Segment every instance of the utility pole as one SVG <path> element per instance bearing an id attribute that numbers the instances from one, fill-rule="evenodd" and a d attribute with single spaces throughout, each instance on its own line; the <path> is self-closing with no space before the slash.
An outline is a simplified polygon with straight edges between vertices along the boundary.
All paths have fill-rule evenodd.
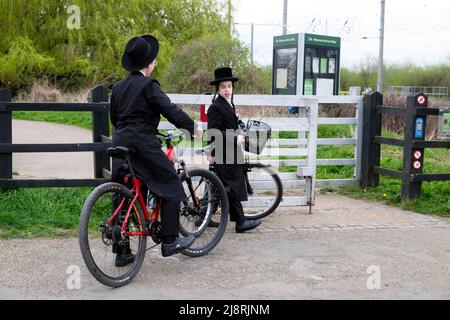
<path id="1" fill-rule="evenodd" d="M 227 4 L 228 6 L 228 17 L 227 15 L 228 22 L 228 26 L 230 33 L 231 36 L 233 33 L 232 13 L 232 0 L 228 0 Z"/>
<path id="2" fill-rule="evenodd" d="M 254 63 L 254 24 L 252 21 L 251 26 L 251 60 L 253 66 Z"/>
<path id="3" fill-rule="evenodd" d="M 284 0 L 283 17 L 283 30 L 282 34 L 285 35 L 287 34 L 287 12 L 288 0 Z"/>
<path id="4" fill-rule="evenodd" d="M 377 91 L 382 94 L 383 84 L 383 66 L 384 34 L 384 27 L 385 5 L 385 0 L 381 0 L 381 8 L 380 29 L 380 36 L 379 51 L 378 72 Z"/>

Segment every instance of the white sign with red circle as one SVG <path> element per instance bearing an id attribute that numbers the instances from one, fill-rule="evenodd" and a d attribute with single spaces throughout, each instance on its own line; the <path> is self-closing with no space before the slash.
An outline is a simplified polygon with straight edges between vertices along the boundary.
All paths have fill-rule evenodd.
<path id="1" fill-rule="evenodd" d="M 413 164 L 413 165 L 415 169 L 418 169 L 422 166 L 421 165 L 420 161 L 415 161 Z"/>
<path id="2" fill-rule="evenodd" d="M 424 104 L 425 102 L 425 97 L 421 95 L 422 96 L 418 96 L 417 99 L 417 103 L 420 104 Z"/>
<path id="3" fill-rule="evenodd" d="M 416 159 L 420 159 L 422 155 L 423 154 L 419 151 L 415 151 L 414 154 L 414 158 Z"/>

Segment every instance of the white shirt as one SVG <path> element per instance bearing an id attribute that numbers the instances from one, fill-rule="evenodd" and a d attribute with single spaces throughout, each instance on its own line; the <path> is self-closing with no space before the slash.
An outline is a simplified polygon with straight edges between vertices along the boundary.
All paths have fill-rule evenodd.
<path id="1" fill-rule="evenodd" d="M 231 99 L 225 99 L 230 105 L 234 110 L 234 107 L 232 103 Z"/>

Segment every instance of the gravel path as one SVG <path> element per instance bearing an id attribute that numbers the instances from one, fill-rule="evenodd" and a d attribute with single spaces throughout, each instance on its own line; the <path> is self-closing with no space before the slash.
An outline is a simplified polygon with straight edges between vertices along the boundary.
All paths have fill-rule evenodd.
<path id="1" fill-rule="evenodd" d="M 164 258 L 160 254 L 159 247 L 150 250 L 139 274 L 128 286 L 117 289 L 111 289 L 100 284 L 90 275 L 83 263 L 76 238 L 62 239 L 20 239 L 0 241 L 0 251 L 3 257 L 0 261 L 0 299 L 352 299 L 450 299 L 450 221 L 440 218 L 430 217 L 374 203 L 365 202 L 331 194 L 319 196 L 312 215 L 307 214 L 307 208 L 281 209 L 264 220 L 262 225 L 254 231 L 244 234 L 234 234 L 231 224 L 219 246 L 206 257 L 191 258 L 180 255 Z M 81 289 L 69 289 L 67 284 L 75 270 L 80 270 Z"/>

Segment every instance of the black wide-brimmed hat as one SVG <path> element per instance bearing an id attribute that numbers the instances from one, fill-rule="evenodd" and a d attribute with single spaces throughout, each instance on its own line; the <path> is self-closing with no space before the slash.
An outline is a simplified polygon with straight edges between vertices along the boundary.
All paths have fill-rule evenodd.
<path id="1" fill-rule="evenodd" d="M 143 35 L 141 36 L 135 37 L 128 41 L 126 45 L 124 53 L 122 57 L 122 65 L 126 70 L 130 72 L 140 70 L 148 66 L 156 58 L 159 51 L 159 44 L 158 40 L 154 37 L 150 35 Z"/>
<path id="2" fill-rule="evenodd" d="M 217 68 L 214 72 L 215 79 L 209 83 L 211 84 L 209 85 L 215 85 L 220 83 L 221 82 L 226 81 L 230 81 L 234 82 L 239 81 L 239 78 L 235 76 L 233 76 L 232 71 L 232 69 L 228 67 L 224 67 L 220 68 Z"/>

